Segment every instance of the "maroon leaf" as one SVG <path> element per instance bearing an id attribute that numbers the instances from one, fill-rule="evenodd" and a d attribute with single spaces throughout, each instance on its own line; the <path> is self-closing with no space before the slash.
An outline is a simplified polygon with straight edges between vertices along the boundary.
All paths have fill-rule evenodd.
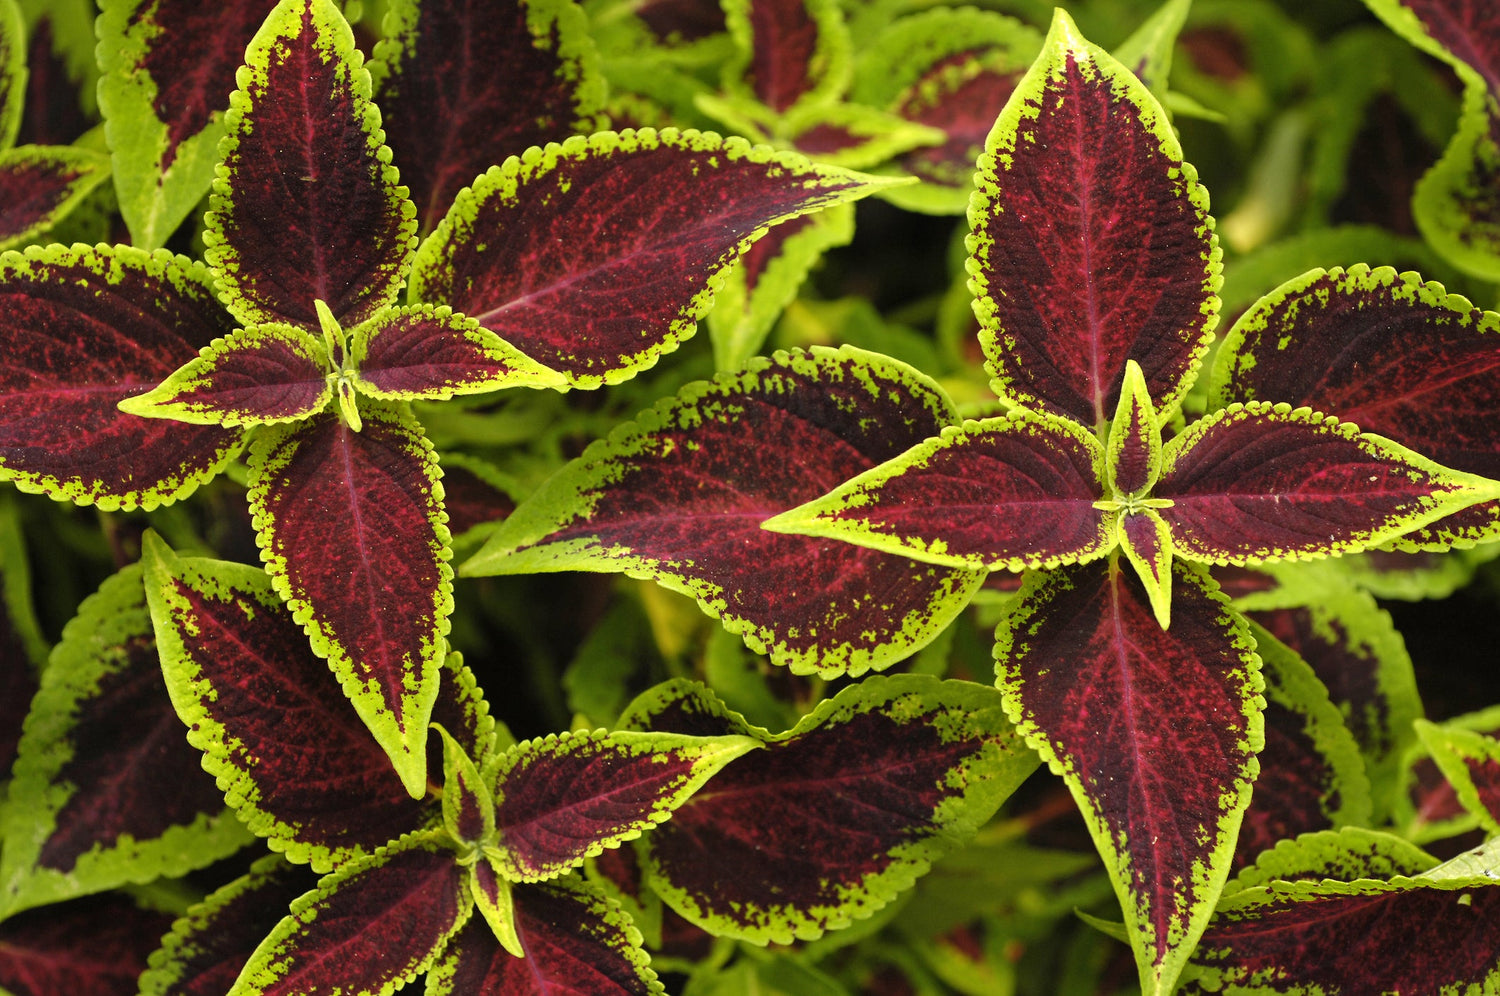
<path id="1" fill-rule="evenodd" d="M 481 524 L 497 522 L 508 516 L 517 505 L 502 474 L 494 468 L 474 459 L 458 454 L 444 453 L 441 458 L 445 496 L 444 503 L 449 519 L 448 526 L 456 540 L 469 530 Z"/>
<path id="2" fill-rule="evenodd" d="M 65 145 L 74 143 L 91 125 L 81 106 L 80 88 L 70 72 L 61 52 L 54 48 L 53 15 L 43 11 L 30 26 L 27 65 L 27 89 L 20 130 L 16 137 L 16 145 Z"/>
<path id="3" fill-rule="evenodd" d="M 713 932 L 761 943 L 809 939 L 877 911 L 928 869 L 929 863 L 963 841 L 1035 767 L 1035 759 L 1018 745 L 993 690 L 963 682 L 899 676 L 870 678 L 823 703 L 795 729 L 731 764 L 646 839 L 646 881 L 674 909 Z M 660 729 L 735 731 L 737 717 L 721 715 L 686 683 L 647 693 L 648 705 L 630 720 Z"/>
<path id="4" fill-rule="evenodd" d="M 0 475 L 24 490 L 109 509 L 150 507 L 182 497 L 216 474 L 239 448 L 240 432 L 142 419 L 117 410 L 118 401 L 150 389 L 215 338 L 231 333 L 235 325 L 215 297 L 207 270 L 181 259 L 128 248 L 54 247 L 29 249 L 0 262 L 0 347 L 7 359 L 0 367 Z"/>
<path id="5" fill-rule="evenodd" d="M 229 800 L 249 827 L 294 859 L 324 871 L 351 855 L 369 852 L 401 834 L 438 819 L 438 808 L 429 801 L 411 800 L 322 661 L 309 650 L 307 639 L 262 571 L 216 561 L 178 560 L 158 544 L 147 544 L 147 594 L 153 608 L 164 671 L 178 713 L 190 726 L 189 740 L 207 754 L 203 765 L 224 783 Z"/>
<path id="6" fill-rule="evenodd" d="M 1253 400 L 1282 402 L 1332 413 L 1454 469 L 1493 478 L 1500 477 L 1500 427 L 1493 416 L 1500 402 L 1500 320 L 1414 275 L 1356 265 L 1348 270 L 1314 270 L 1280 287 L 1239 320 L 1228 337 L 1215 367 L 1211 391 L 1214 405 Z M 1500 521 L 1500 502 L 1491 501 L 1471 507 L 1427 527 L 1412 539 L 1418 543 L 1442 533 L 1473 538 L 1488 536 Z"/>
<path id="7" fill-rule="evenodd" d="M 448 210 L 459 190 L 493 165 L 534 146 L 595 130 L 604 95 L 592 46 L 585 37 L 585 19 L 576 4 L 530 0 L 423 0 L 398 8 L 405 16 L 376 49 L 376 96 L 386 137 L 418 213 L 421 231 L 431 231 Z"/>
<path id="8" fill-rule="evenodd" d="M 953 418 L 950 404 L 930 383 L 891 361 L 848 348 L 753 360 L 746 372 L 688 389 L 586 451 L 501 525 L 483 550 L 463 568 L 468 573 L 585 569 L 640 572 L 694 596 L 748 642 L 794 670 L 860 673 L 906 656 L 929 640 L 979 583 L 981 574 L 930 567 L 847 544 L 767 532 L 759 527 L 766 518 L 816 495 L 931 435 Z M 879 592 L 879 615 L 869 610 L 870 592 Z"/>
<path id="9" fill-rule="evenodd" d="M 407 837 L 369 856 L 344 865 L 320 882 L 317 889 L 293 902 L 291 910 L 250 957 L 234 990 L 265 996 L 304 996 L 317 993 L 388 993 L 408 983 L 440 955 L 447 941 L 472 915 L 473 901 L 468 889 L 468 870 L 454 861 L 455 855 L 434 834 Z"/>
<path id="10" fill-rule="evenodd" d="M 1233 843 L 1248 802 L 1262 737 L 1259 663 L 1245 622 L 1230 612 L 1227 601 L 1202 571 L 1180 561 L 1173 563 L 1173 618 L 1170 630 L 1162 630 L 1140 583 L 1113 558 L 1031 575 L 996 631 L 997 675 L 1008 708 L 1027 740 L 1061 771 L 1090 827 L 1126 913 L 1126 922 L 1142 971 L 1144 990 L 1167 992 L 1206 922 L 1228 873 Z"/>
<path id="11" fill-rule="evenodd" d="M 451 606 L 451 570 L 446 563 L 447 532 L 436 460 L 417 423 L 399 409 L 368 402 L 361 432 L 354 432 L 332 411 L 260 437 L 252 447 L 250 502 L 267 568 L 280 592 L 312 636 L 314 650 L 325 657 L 359 713 L 389 755 L 411 794 L 426 792 L 425 744 Z"/>
<path id="12" fill-rule="evenodd" d="M 1113 415 L 1127 359 L 1138 360 L 1161 417 L 1168 417 L 1179 403 L 1216 320 L 1220 257 L 1207 211 L 1207 198 L 1154 97 L 1113 59 L 1078 36 L 1070 20 L 1060 14 L 1038 60 L 1011 97 L 988 142 L 970 211 L 975 236 L 970 261 L 983 344 L 997 392 L 1020 403 L 1066 414 L 1093 428 Z"/>
<path id="13" fill-rule="evenodd" d="M 246 65 L 224 121 L 228 132 L 206 222 L 205 257 L 226 289 L 229 306 L 243 323 L 281 321 L 311 329 L 320 326 L 313 301 L 323 300 L 344 327 L 353 327 L 393 301 L 408 266 L 415 241 L 414 210 L 403 194 L 380 138 L 379 112 L 370 100 L 369 75 L 360 63 L 350 28 L 334 5 L 321 0 L 279 6 L 245 52 Z"/>
<path id="14" fill-rule="evenodd" d="M 171 923 L 170 915 L 138 908 L 132 901 L 117 895 L 103 895 L 24 913 L 0 923 L 0 988 L 14 996 L 135 996 L 137 976 L 145 969 L 147 957 Z"/>
<path id="15" fill-rule="evenodd" d="M 317 878 L 306 867 L 290 864 L 277 855 L 258 860 L 247 874 L 212 893 L 175 924 L 150 961 L 150 968 L 141 978 L 140 996 L 222 996 L 231 988 L 248 958 L 286 913 L 291 902 L 314 887 Z"/>
<path id="16" fill-rule="evenodd" d="M 640 945 L 639 933 L 619 908 L 572 877 L 513 887 L 516 928 L 526 958 L 518 959 L 503 949 L 483 921 L 475 917 L 453 940 L 444 959 L 428 975 L 431 996 L 462 996 L 482 993 L 488 996 L 561 996 L 574 993 L 590 996 L 651 996 L 662 991 Z"/>
<path id="17" fill-rule="evenodd" d="M 45 147 L 29 146 L 0 152 L 0 189 L 5 195 L 0 201 L 0 245 L 17 245 L 41 234 L 59 220 L 61 216 L 108 176 L 108 161 L 98 154 L 69 147 Z"/>
<path id="18" fill-rule="evenodd" d="M 1205 562 L 1243 564 L 1276 559 L 1295 559 L 1363 549 L 1495 492 L 1478 479 L 1453 473 L 1379 437 L 1359 435 L 1357 427 L 1282 404 L 1253 403 L 1233 405 L 1195 423 L 1168 444 L 1154 496 L 1173 503 L 1160 511 L 1171 527 L 1175 552 L 1184 557 Z"/>
<path id="19" fill-rule="evenodd" d="M 444 399 L 460 394 L 481 393 L 504 387 L 564 387 L 565 377 L 540 365 L 519 352 L 472 319 L 452 312 L 451 308 L 421 305 L 390 310 L 354 330 L 350 361 L 357 370 L 356 388 L 368 396 L 392 399 Z"/>
<path id="20" fill-rule="evenodd" d="M 822 84 L 830 69 L 830 55 L 824 50 L 831 44 L 830 31 L 842 32 L 843 26 L 835 17 L 836 8 L 823 0 L 737 0 L 725 10 L 729 29 L 740 45 L 743 67 L 738 67 L 745 85 L 757 100 L 779 113 L 783 113 Z"/>
<path id="21" fill-rule="evenodd" d="M 411 278 L 411 300 L 446 304 L 473 317 L 536 360 L 567 375 L 576 386 L 592 387 L 628 378 L 693 333 L 722 274 L 769 225 L 872 192 L 869 179 L 829 167 L 816 167 L 799 157 L 691 131 L 644 130 L 574 138 L 491 170 L 457 201 L 439 229 L 422 244 Z"/>
<path id="22" fill-rule="evenodd" d="M 1500 20 L 1496 20 L 1496 11 L 1482 0 L 1399 0 L 1400 5 L 1415 14 L 1428 34 L 1454 56 L 1476 70 L 1485 81 L 1492 95 L 1500 95 Z"/>

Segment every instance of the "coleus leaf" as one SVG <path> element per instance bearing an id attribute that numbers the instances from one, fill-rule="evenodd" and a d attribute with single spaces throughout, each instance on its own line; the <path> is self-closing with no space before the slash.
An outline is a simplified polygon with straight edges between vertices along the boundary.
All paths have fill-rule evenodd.
<path id="1" fill-rule="evenodd" d="M 1220 254 L 1207 210 L 1207 197 L 1154 96 L 1108 54 L 1084 40 L 1066 14 L 1058 10 L 1040 56 L 1012 94 L 987 141 L 969 210 L 972 232 L 968 268 L 992 385 L 1002 399 L 1067 415 L 1093 428 L 1113 414 L 1127 359 L 1139 362 L 1161 419 L 1169 419 L 1182 400 L 1217 320 Z M 1054 195 L 1060 181 L 1077 194 L 1061 201 Z"/>
<path id="2" fill-rule="evenodd" d="M 1174 549 L 1178 556 L 1209 563 L 1241 565 L 1269 560 L 1306 558 L 1365 549 L 1472 503 L 1495 497 L 1499 484 L 1447 469 L 1382 437 L 1358 433 L 1358 426 L 1282 403 L 1235 403 L 1197 421 L 1168 443 L 1163 454 L 1163 471 L 1152 495 L 1172 502 L 1160 512 L 1171 527 Z"/>
<path id="3" fill-rule="evenodd" d="M 398 407 L 375 402 L 363 407 L 363 430 L 356 432 L 331 410 L 295 425 L 275 427 L 256 439 L 250 454 L 250 504 L 267 569 L 278 591 L 307 630 L 317 653 L 325 657 L 350 699 L 414 797 L 425 793 L 427 725 L 436 695 L 452 600 L 440 472 L 430 446 L 412 416 Z"/>
<path id="4" fill-rule="evenodd" d="M 621 908 L 572 875 L 544 882 L 519 884 L 514 887 L 517 935 L 525 956 L 519 959 L 506 952 L 480 919 L 475 917 L 453 939 L 442 958 L 428 971 L 427 996 L 463 996 L 474 992 L 493 996 L 551 996 L 555 993 L 586 993 L 590 996 L 655 996 L 664 992 L 641 947 L 641 935 Z"/>
<path id="5" fill-rule="evenodd" d="M 1441 726 L 1419 719 L 1415 725 L 1416 732 L 1439 768 L 1454 787 L 1457 798 L 1464 808 L 1477 816 L 1481 825 L 1491 834 L 1500 832 L 1500 739 L 1460 726 Z"/>
<path id="6" fill-rule="evenodd" d="M 939 858 L 964 843 L 1036 766 L 1036 758 L 1021 746 L 992 688 L 913 675 L 869 678 L 823 702 L 790 731 L 774 736 L 750 727 L 701 686 L 679 681 L 650 690 L 628 709 L 621 723 L 687 732 L 752 733 L 767 745 L 730 765 L 641 844 L 645 882 L 677 912 L 715 934 L 761 943 L 811 939 L 877 912 L 907 888 Z"/>
<path id="7" fill-rule="evenodd" d="M 206 261 L 214 268 L 230 311 L 244 324 L 279 321 L 310 328 L 320 324 L 313 302 L 321 299 L 345 328 L 352 328 L 393 302 L 409 265 L 416 238 L 414 212 L 382 142 L 379 112 L 370 99 L 371 83 L 347 22 L 331 0 L 281 0 L 247 47 L 239 87 L 231 96 L 204 235 Z"/>
<path id="8" fill-rule="evenodd" d="M 494 767 L 495 824 L 500 835 L 495 860 L 499 871 L 514 882 L 548 880 L 668 819 L 706 781 L 735 758 L 760 746 L 757 740 L 739 735 L 707 739 L 664 733 L 594 731 L 561 734 L 520 744 L 498 759 Z"/>
<path id="9" fill-rule="evenodd" d="M 268 855 L 255 862 L 246 874 L 211 893 L 175 923 L 158 950 L 151 955 L 148 969 L 140 978 L 140 996 L 221 996 L 230 989 L 250 955 L 284 916 L 289 904 L 316 885 L 316 877 L 307 867 L 291 864 L 279 855 Z"/>
<path id="10" fill-rule="evenodd" d="M 512 884 L 497 868 L 493 857 L 480 854 L 470 869 L 470 891 L 483 921 L 487 922 L 494 937 L 506 951 L 518 958 L 524 958 L 525 954 L 518 936 Z"/>
<path id="11" fill-rule="evenodd" d="M 1140 583 L 1113 558 L 1029 574 L 1018 597 L 1009 603 L 996 632 L 996 671 L 1006 708 L 1029 742 L 1065 780 L 1085 818 L 1125 913 L 1126 928 L 1146 993 L 1168 994 L 1209 918 L 1229 870 L 1235 838 L 1247 806 L 1263 738 L 1260 664 L 1248 628 L 1205 572 L 1180 560 L 1173 563 L 1174 614 L 1170 631 L 1161 629 Z"/>
<path id="12" fill-rule="evenodd" d="M 570 0 L 520 0 L 483 4 L 444 0 L 404 0 L 390 5 L 382 41 L 376 45 L 371 68 L 385 135 L 417 211 L 421 231 L 434 229 L 461 190 L 489 167 L 534 146 L 595 130 L 604 99 L 604 81 L 582 9 Z"/>
<path id="13" fill-rule="evenodd" d="M 730 265 L 772 224 L 870 194 L 889 182 L 813 163 L 793 153 L 779 153 L 709 133 L 643 130 L 575 137 L 493 167 L 460 196 L 438 229 L 420 245 L 410 280 L 412 301 L 444 303 L 472 317 L 544 365 L 564 373 L 574 387 L 592 387 L 626 380 L 692 335 Z M 594 239 L 577 239 L 580 228 L 599 233 Z"/>
<path id="14" fill-rule="evenodd" d="M 13 0 L 5 0 L 0 6 L 0 149 L 9 149 L 14 146 L 20 127 L 25 105 L 27 77 L 27 52 L 25 24 L 21 10 Z"/>
<path id="15" fill-rule="evenodd" d="M 411 799 L 391 772 L 388 759 L 353 710 L 262 571 L 243 565 L 176 557 L 150 533 L 144 545 L 147 593 L 168 689 L 193 745 L 204 752 L 203 767 L 218 779 L 226 797 L 249 828 L 291 859 L 324 871 L 371 851 L 408 831 L 437 821 L 439 813 L 431 802 Z M 461 708 L 448 707 L 442 721 L 462 731 Z"/>
<path id="16" fill-rule="evenodd" d="M 1480 992 L 1495 985 L 1500 973 L 1500 890 L 1491 879 L 1481 875 L 1435 881 L 1421 877 L 1397 877 L 1382 881 L 1278 883 L 1238 891 L 1224 899 L 1195 956 L 1195 976 L 1184 992 L 1322 993 L 1335 996 L 1372 992 Z"/>
<path id="17" fill-rule="evenodd" d="M 250 326 L 204 347 L 195 359 L 183 365 L 151 391 L 121 401 L 120 410 L 137 416 L 166 418 L 185 423 L 216 424 L 226 428 L 302 420 L 327 406 L 334 394 L 326 372 L 330 362 L 325 344 L 299 326 L 273 322 Z"/>
<path id="18" fill-rule="evenodd" d="M 1242 824 L 1235 853 L 1235 866 L 1243 866 L 1282 839 L 1349 824 L 1367 824 L 1373 815 L 1370 783 L 1357 742 L 1311 666 L 1264 629 L 1252 623 L 1251 629 L 1265 677 L 1265 745 L 1259 755 L 1261 768 Z"/>
<path id="19" fill-rule="evenodd" d="M 913 565 L 908 559 L 762 530 L 762 521 L 915 444 L 954 419 L 951 404 L 934 384 L 901 363 L 855 349 L 815 350 L 753 360 L 744 372 L 691 386 L 594 444 L 516 510 L 462 570 L 469 574 L 583 569 L 625 571 L 686 593 L 759 652 L 799 673 L 854 674 L 886 666 L 928 643 L 960 609 L 983 579 L 980 573 Z"/>
<path id="20" fill-rule="evenodd" d="M 1242 870 L 1225 888 L 1225 896 L 1244 889 L 1274 883 L 1335 881 L 1349 882 L 1361 879 L 1386 879 L 1402 875 L 1413 876 L 1429 872 L 1440 864 L 1437 859 L 1409 841 L 1392 833 L 1355 826 L 1346 826 L 1335 830 L 1326 830 L 1302 834 L 1293 839 L 1280 841 L 1275 847 L 1260 854 L 1253 864 Z"/>
<path id="21" fill-rule="evenodd" d="M 495 825 L 495 812 L 494 801 L 472 758 L 444 728 L 437 726 L 443 741 L 443 783 L 442 808 L 444 825 L 450 836 L 461 844 L 475 844 L 489 839 L 493 836 Z"/>
<path id="22" fill-rule="evenodd" d="M 76 900 L 46 909 L 27 912 L 0 923 L 0 991 L 13 996 L 55 996 L 61 992 L 73 996 L 134 996 L 137 978 L 145 967 L 147 958 L 172 920 L 169 915 L 139 908 L 129 899 L 116 893 Z"/>
<path id="23" fill-rule="evenodd" d="M 158 383 L 210 341 L 233 331 L 234 323 L 216 299 L 207 269 L 182 258 L 125 247 L 51 246 L 0 257 L 0 343 L 9 361 L 0 370 L 0 478 L 12 480 L 22 490 L 107 509 L 150 508 L 182 498 L 219 472 L 240 448 L 242 433 L 213 426 L 195 427 L 149 421 L 118 411 L 117 403 Z"/>
<path id="24" fill-rule="evenodd" d="M 23 146 L 0 153 L 0 190 L 5 193 L 0 209 L 0 248 L 21 246 L 51 228 L 109 176 L 109 163 L 105 157 L 87 149 L 68 147 Z"/>
<path id="25" fill-rule="evenodd" d="M 1114 542 L 1107 512 L 1099 509 L 1105 454 L 1094 435 L 1071 419 L 1019 410 L 1005 416 L 948 427 L 896 457 L 841 484 L 828 494 L 764 522 L 765 529 L 838 539 L 932 563 L 975 570 L 1021 569 L 1084 561 L 1103 555 Z"/>
<path id="26" fill-rule="evenodd" d="M 138 568 L 130 567 L 112 577 L 78 609 L 53 654 L 26 722 L 6 806 L 0 809 L 0 916 L 65 898 L 188 872 L 230 855 L 252 839 L 224 806 L 213 781 L 199 770 L 197 754 L 183 741 L 181 728 L 167 697 Z"/>
<path id="27" fill-rule="evenodd" d="M 238 0 L 206 6 L 190 0 L 103 0 L 97 28 L 100 70 L 99 101 L 114 165 L 119 205 L 134 244 L 150 249 L 162 246 L 208 190 L 219 158 L 217 147 L 223 132 L 223 115 L 248 43 L 274 5 L 274 0 Z"/>
<path id="28" fill-rule="evenodd" d="M 1348 269 L 1314 270 L 1279 286 L 1238 319 L 1219 351 L 1210 382 L 1210 406 L 1221 407 L 1237 400 L 1282 402 L 1329 412 L 1457 470 L 1489 477 L 1500 475 L 1500 436 L 1491 417 L 1500 397 L 1494 373 L 1500 366 L 1500 316 L 1482 311 L 1435 283 L 1424 283 L 1417 274 L 1357 265 Z M 1402 546 L 1475 542 L 1500 535 L 1500 502 L 1491 500 L 1457 512 L 1398 541 Z"/>
<path id="29" fill-rule="evenodd" d="M 290 911 L 255 950 L 230 992 L 230 996 L 283 996 L 319 992 L 382 996 L 408 983 L 437 959 L 447 942 L 471 916 L 474 904 L 467 886 L 467 870 L 460 866 L 437 832 L 409 835 L 369 855 L 345 864 L 319 882 L 317 889 L 293 902 Z"/>
<path id="30" fill-rule="evenodd" d="M 852 76 L 852 47 L 839 4 L 833 0 L 729 0 L 723 4 L 726 26 L 735 44 L 735 57 L 724 65 L 724 87 L 730 92 L 747 94 L 781 115 L 795 106 L 833 99 L 846 89 Z"/>

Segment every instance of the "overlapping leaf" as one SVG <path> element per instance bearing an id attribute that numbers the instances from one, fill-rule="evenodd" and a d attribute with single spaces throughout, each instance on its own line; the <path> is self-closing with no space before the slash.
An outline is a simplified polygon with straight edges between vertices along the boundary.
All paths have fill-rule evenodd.
<path id="1" fill-rule="evenodd" d="M 27 722 L 0 827 L 6 845 L 0 855 L 0 916 L 30 907 L 203 867 L 230 854 L 251 840 L 242 826 L 225 810 L 213 780 L 199 770 L 198 756 L 186 743 L 166 693 L 138 569 L 130 568 L 114 576 L 81 606 L 52 657 Z"/>
<path id="2" fill-rule="evenodd" d="M 425 791 L 427 723 L 437 694 L 437 670 L 443 658 L 452 596 L 440 473 L 428 442 L 410 415 L 395 407 L 372 403 L 363 409 L 363 429 L 357 433 L 331 411 L 263 435 L 252 446 L 250 500 L 268 569 L 276 588 L 311 635 L 315 649 L 327 659 L 359 715 L 372 730 L 413 796 Z"/>
<path id="3" fill-rule="evenodd" d="M 460 197 L 441 225 L 420 247 L 411 278 L 412 300 L 446 304 L 470 316 L 546 366 L 563 372 L 574 386 L 593 387 L 622 380 L 647 367 L 695 331 L 728 267 L 772 224 L 875 192 L 884 182 L 709 133 L 641 130 L 571 138 L 491 169 Z"/>
<path id="4" fill-rule="evenodd" d="M 1155 98 L 1114 59 L 1082 38 L 1066 14 L 1058 13 L 1039 58 L 1015 90 L 988 139 L 969 213 L 972 229 L 968 266 L 991 382 L 1001 398 L 1067 415 L 1092 428 L 1113 415 L 1127 359 L 1139 362 L 1160 417 L 1169 418 L 1182 399 L 1216 321 L 1221 258 L 1207 211 L 1207 198 Z"/>
<path id="5" fill-rule="evenodd" d="M 1180 561 L 1173 564 L 1174 610 L 1171 630 L 1162 630 L 1140 584 L 1112 558 L 1031 575 L 997 628 L 995 652 L 999 685 L 1019 730 L 1067 782 L 1089 826 L 1121 902 L 1145 993 L 1168 993 L 1209 918 L 1229 870 L 1234 842 L 1247 806 L 1263 739 L 1260 665 L 1248 629 L 1205 573 Z"/>
<path id="6" fill-rule="evenodd" d="M 447 0 L 404 0 L 391 6 L 384 39 L 377 45 L 371 67 L 387 142 L 417 210 L 421 231 L 431 231 L 443 217 L 460 190 L 491 166 L 532 147 L 593 131 L 604 99 L 603 80 L 582 10 L 570 0 L 504 0 L 490 4 Z"/>
<path id="7" fill-rule="evenodd" d="M 799 103 L 812 103 L 840 93 L 848 86 L 852 68 L 851 45 L 839 5 L 831 0 L 732 0 L 724 5 L 726 25 L 736 44 L 736 58 L 725 65 L 725 87 L 745 93 L 777 113 L 784 113 Z"/>
<path id="8" fill-rule="evenodd" d="M 700 686 L 679 682 L 647 693 L 629 708 L 621 723 L 694 733 L 755 733 L 767 746 L 734 762 L 647 838 L 643 852 L 646 882 L 675 910 L 714 933 L 765 943 L 809 939 L 875 913 L 925 872 L 933 861 L 966 840 L 1035 767 L 1035 758 L 1020 745 L 993 690 L 963 682 L 898 676 L 869 678 L 821 704 L 791 731 L 775 736 L 757 732 Z"/>
<path id="9" fill-rule="evenodd" d="M 592 447 L 547 483 L 499 527 L 481 552 L 464 566 L 465 574 L 580 569 L 629 571 L 690 594 L 753 647 L 800 672 L 852 673 L 883 667 L 926 644 L 964 604 L 983 577 L 977 572 L 933 568 L 842 544 L 764 532 L 759 523 L 931 435 L 953 418 L 951 405 L 928 381 L 896 362 L 848 348 L 758 359 L 743 373 L 690 387 Z"/>
<path id="10" fill-rule="evenodd" d="M 1434 761 L 1453 786 L 1458 800 L 1491 833 L 1500 833 L 1500 739 L 1460 726 L 1440 726 L 1424 721 L 1417 721 L 1416 732 L 1432 754 Z"/>
<path id="11" fill-rule="evenodd" d="M 207 270 L 182 258 L 124 247 L 53 246 L 0 257 L 0 343 L 8 360 L 0 372 L 0 475 L 24 490 L 109 509 L 149 507 L 179 499 L 219 472 L 239 448 L 241 433 L 213 426 L 191 427 L 141 419 L 118 411 L 116 404 L 155 385 L 214 339 L 231 333 L 235 325 L 215 297 Z"/>
<path id="12" fill-rule="evenodd" d="M 1456 470 L 1489 477 L 1500 475 L 1500 436 L 1492 416 L 1500 397 L 1500 318 L 1410 273 L 1356 266 L 1346 270 L 1314 270 L 1275 289 L 1238 321 L 1218 354 L 1210 387 L 1211 405 L 1254 400 L 1285 403 L 1330 412 Z M 1399 541 L 1405 546 L 1468 543 L 1500 536 L 1500 502 L 1490 500 L 1451 515 Z"/>
<path id="13" fill-rule="evenodd" d="M 168 914 L 142 909 L 123 895 L 105 894 L 22 914 L 0 924 L 0 990 L 16 996 L 50 996 L 62 992 L 75 996 L 133 996 L 137 977 L 145 967 L 147 958 L 172 920 Z"/>

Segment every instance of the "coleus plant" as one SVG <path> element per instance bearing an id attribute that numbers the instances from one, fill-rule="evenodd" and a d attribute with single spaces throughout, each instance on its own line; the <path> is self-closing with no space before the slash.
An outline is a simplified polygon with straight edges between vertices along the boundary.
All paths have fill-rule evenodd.
<path id="1" fill-rule="evenodd" d="M 1260 663 L 1250 631 L 1210 576 L 1209 567 L 1321 557 L 1375 547 L 1496 496 L 1498 487 L 1270 390 L 1223 403 L 1166 439 L 1216 324 L 1220 261 L 1205 194 L 1154 97 L 1117 61 L 1081 37 L 1065 13 L 1058 12 L 1043 50 L 991 132 L 970 209 L 969 272 L 988 370 L 1007 415 L 955 426 L 765 525 L 778 531 L 834 538 L 952 568 L 1030 571 L 995 634 L 998 682 L 1016 724 L 1072 789 L 1118 891 L 1145 992 L 1169 993 L 1215 907 L 1249 798 L 1263 736 Z M 1438 292 L 1387 270 L 1326 275 L 1346 296 L 1299 314 L 1297 287 L 1282 288 L 1236 329 L 1248 337 L 1271 313 L 1316 327 L 1372 300 L 1422 301 Z M 1232 335 L 1216 369 L 1260 371 L 1291 336 L 1249 343 Z M 1475 530 L 1438 524 L 1420 541 L 1434 548 L 1476 538 Z M 1435 381 L 1455 358 L 1444 353 L 1406 371 Z M 1476 315 L 1462 312 L 1455 334 L 1476 342 Z M 1441 408 L 1424 421 L 1446 425 Z"/>
<path id="2" fill-rule="evenodd" d="M 490 170 L 463 192 L 436 230 L 418 246 L 416 211 L 390 162 L 367 72 L 342 14 L 328 0 L 282 0 L 252 38 L 231 100 L 204 237 L 208 265 L 128 247 L 31 249 L 2 263 L 8 301 L 5 337 L 19 360 L 7 369 L 0 473 L 25 489 L 107 508 L 151 507 L 180 499 L 224 468 L 249 440 L 250 504 L 270 572 L 415 797 L 424 792 L 426 725 L 435 697 L 452 599 L 441 473 L 407 402 L 516 386 L 595 387 L 629 378 L 691 335 L 725 269 L 771 224 L 872 192 L 884 182 L 708 134 L 648 131 L 598 134 L 535 150 Z M 37 447 L 38 425 L 50 425 L 66 448 Z M 84 327 L 98 350 L 69 348 Z"/>
<path id="3" fill-rule="evenodd" d="M 170 993 L 201 992 L 201 978 L 239 975 L 229 991 L 237 996 L 318 991 L 387 993 L 428 971 L 428 993 L 661 993 L 629 916 L 575 873 L 585 861 L 661 823 L 714 773 L 761 742 L 745 735 L 693 736 L 669 733 L 577 731 L 516 744 L 492 719 L 473 678 L 454 655 L 445 662 L 446 677 L 432 718 L 444 746 L 423 799 L 410 799 L 262 570 L 225 562 L 178 557 L 150 533 L 145 550 L 146 587 L 169 694 L 195 745 L 241 820 L 276 850 L 324 875 L 249 952 L 243 935 L 265 922 L 235 899 L 245 892 L 260 902 L 285 887 L 286 877 L 267 865 L 214 898 L 184 925 L 153 968 Z M 206 963 L 199 955 L 208 941 L 233 954 Z"/>

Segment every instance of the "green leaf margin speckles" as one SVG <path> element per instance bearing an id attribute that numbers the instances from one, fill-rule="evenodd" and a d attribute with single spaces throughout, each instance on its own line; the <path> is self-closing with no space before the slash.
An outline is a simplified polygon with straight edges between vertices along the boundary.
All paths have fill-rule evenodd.
<path id="1" fill-rule="evenodd" d="M 1485 803 L 1474 780 L 1470 764 L 1500 768 L 1500 740 L 1462 725 L 1438 725 L 1425 720 L 1418 720 L 1413 724 L 1418 737 L 1431 754 L 1433 760 L 1453 787 L 1457 798 L 1467 811 L 1475 815 L 1488 834 L 1500 834 L 1500 808 L 1493 809 Z"/>

